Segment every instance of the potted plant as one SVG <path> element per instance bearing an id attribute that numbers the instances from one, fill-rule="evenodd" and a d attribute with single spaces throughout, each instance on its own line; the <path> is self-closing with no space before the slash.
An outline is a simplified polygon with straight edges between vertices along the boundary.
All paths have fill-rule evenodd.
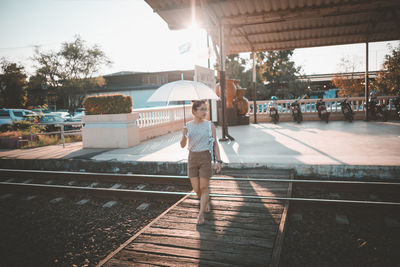
<path id="1" fill-rule="evenodd" d="M 117 95 L 102 95 L 98 96 L 90 96 L 85 98 L 83 102 L 83 106 L 85 109 L 85 115 L 81 118 L 84 125 L 82 132 L 83 148 L 127 148 L 135 145 L 140 142 L 137 124 L 138 114 L 137 112 L 132 112 L 133 102 L 131 96 Z"/>

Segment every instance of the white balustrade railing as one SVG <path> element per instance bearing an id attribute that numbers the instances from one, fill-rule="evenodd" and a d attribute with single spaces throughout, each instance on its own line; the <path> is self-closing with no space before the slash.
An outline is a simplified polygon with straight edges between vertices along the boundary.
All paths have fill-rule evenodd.
<path id="1" fill-rule="evenodd" d="M 316 106 L 318 99 L 302 99 L 298 101 L 301 107 L 302 113 L 317 113 Z M 328 111 L 333 113 L 337 112 L 341 112 L 340 102 L 347 98 L 336 98 L 332 99 L 323 99 Z M 365 109 L 364 105 L 365 101 L 365 97 L 352 97 L 347 99 L 352 106 L 353 111 L 364 111 Z M 290 114 L 290 104 L 295 100 L 276 100 L 276 104 L 278 107 L 278 112 L 285 114 L 285 113 Z M 256 101 L 257 109 L 257 114 L 269 114 L 269 110 L 268 105 L 270 100 L 261 100 Z M 377 98 L 379 103 L 383 104 L 387 106 L 388 110 L 394 110 L 395 108 L 393 104 L 389 100 L 394 97 L 390 96 L 381 96 Z M 249 101 L 249 107 L 248 114 L 253 114 L 253 101 Z"/>
<path id="2" fill-rule="evenodd" d="M 184 117 L 184 108 L 185 112 L 186 121 L 190 121 L 193 117 L 190 104 L 184 106 L 182 105 L 167 106 L 163 107 L 151 108 L 134 109 L 134 112 L 139 112 L 139 117 L 137 120 L 137 124 L 139 128 L 144 128 L 157 125 L 161 127 L 164 124 L 179 121 L 183 121 Z M 317 114 L 316 105 L 318 99 L 301 99 L 299 102 L 303 113 L 308 114 Z M 335 113 L 340 113 L 341 109 L 340 102 L 347 98 L 334 98 L 332 99 L 323 99 L 327 108 L 328 112 Z M 363 113 L 365 109 L 364 105 L 365 101 L 365 97 L 352 97 L 347 99 L 352 106 L 353 111 Z M 275 100 L 278 107 L 278 112 L 281 114 L 290 114 L 290 104 L 295 100 L 284 100 Z M 269 110 L 268 105 L 271 100 L 260 100 L 256 102 L 257 108 L 257 114 L 269 114 Z M 394 105 L 389 100 L 394 97 L 390 96 L 381 96 L 377 98 L 380 103 L 385 104 L 389 110 L 395 110 Z M 249 106 L 248 115 L 253 114 L 253 101 L 249 101 Z"/>
<path id="3" fill-rule="evenodd" d="M 191 120 L 193 116 L 191 110 L 191 105 L 176 105 L 172 106 L 160 107 L 154 108 L 150 108 L 134 109 L 133 111 L 139 113 L 139 117 L 137 120 L 137 124 L 139 128 L 143 128 L 156 125 L 160 125 L 171 122 L 175 121 L 184 120 L 184 109 L 185 113 L 186 121 Z"/>

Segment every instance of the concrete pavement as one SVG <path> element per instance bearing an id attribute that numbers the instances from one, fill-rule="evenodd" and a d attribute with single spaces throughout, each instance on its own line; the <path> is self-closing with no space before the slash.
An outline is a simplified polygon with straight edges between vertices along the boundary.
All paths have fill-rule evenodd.
<path id="1" fill-rule="evenodd" d="M 328 123 L 314 121 L 298 124 L 290 122 L 274 124 L 267 123 L 253 124 L 242 126 L 229 127 L 229 134 L 234 137 L 236 141 L 220 142 L 220 148 L 223 161 L 230 167 L 258 167 L 295 169 L 299 175 L 312 176 L 360 177 L 400 178 L 400 122 L 396 121 L 384 122 L 373 122 L 355 121 L 351 123 L 340 121 L 333 121 Z M 38 158 L 83 159 L 95 161 L 138 162 L 151 162 L 181 164 L 187 163 L 187 149 L 182 149 L 179 144 L 182 132 L 175 132 L 149 140 L 131 148 L 107 150 L 97 149 L 83 149 L 81 143 L 69 144 L 64 150 L 61 145 L 41 148 L 18 150 L 0 150 L 1 159 L 12 158 Z M 217 127 L 217 134 L 221 136 L 221 127 Z"/>

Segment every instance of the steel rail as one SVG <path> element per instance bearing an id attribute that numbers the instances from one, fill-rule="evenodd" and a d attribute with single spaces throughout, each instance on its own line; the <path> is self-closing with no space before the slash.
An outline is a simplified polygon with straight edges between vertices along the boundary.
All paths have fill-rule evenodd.
<path id="1" fill-rule="evenodd" d="M 1 169 L 0 170 L 0 177 L 7 178 L 25 178 L 29 175 L 29 178 L 40 179 L 58 179 L 78 179 L 82 181 L 92 181 L 115 182 L 117 181 L 127 183 L 139 183 L 162 184 L 170 184 L 189 185 L 188 177 L 182 176 L 151 175 L 133 174 L 121 174 L 103 173 L 81 172 L 55 171 L 29 170 Z"/>
<path id="2" fill-rule="evenodd" d="M 164 200 L 168 199 L 172 200 L 176 200 L 180 197 L 189 194 L 184 192 L 153 191 L 149 190 L 140 190 L 101 188 L 86 187 L 72 186 L 52 185 L 40 184 L 18 183 L 0 182 L 0 190 L 16 190 L 20 192 L 25 192 L 35 190 L 38 192 L 53 193 L 51 194 L 61 193 L 83 195 L 94 195 L 97 197 L 118 198 L 135 199 L 147 199 L 151 198 L 153 200 Z"/>
<path id="3" fill-rule="evenodd" d="M 98 176 L 121 178 L 152 178 L 169 179 L 173 179 L 177 181 L 182 180 L 188 181 L 188 176 L 168 175 L 161 175 L 139 174 L 124 174 L 104 173 L 82 172 L 54 171 L 30 170 L 4 169 L 0 169 L 0 178 L 6 173 L 12 174 L 15 173 L 46 174 L 57 175 L 70 175 L 83 176 L 87 175 Z M 357 185 L 373 185 L 396 186 L 400 186 L 400 182 L 387 182 L 365 181 L 358 181 L 336 180 L 322 180 L 300 179 L 293 180 L 291 179 L 263 178 L 230 177 L 218 177 L 212 176 L 211 180 L 239 181 L 250 181 L 271 182 L 294 183 L 326 184 Z"/>
<path id="4" fill-rule="evenodd" d="M 76 193 L 80 194 L 84 193 L 88 194 L 92 192 L 98 196 L 111 197 L 134 198 L 143 198 L 154 197 L 169 198 L 169 196 L 180 197 L 187 195 L 196 195 L 192 192 L 155 191 L 147 190 L 115 189 L 67 186 L 54 185 L 32 184 L 11 183 L 7 182 L 0 182 L 0 189 L 16 189 L 22 191 L 37 189 L 53 193 Z M 325 203 L 368 205 L 383 206 L 388 206 L 400 208 L 400 202 L 369 201 L 350 200 L 303 198 L 289 197 L 265 196 L 239 195 L 225 194 L 219 194 L 211 193 L 210 197 L 232 198 L 277 200 L 296 202 L 302 202 Z"/>

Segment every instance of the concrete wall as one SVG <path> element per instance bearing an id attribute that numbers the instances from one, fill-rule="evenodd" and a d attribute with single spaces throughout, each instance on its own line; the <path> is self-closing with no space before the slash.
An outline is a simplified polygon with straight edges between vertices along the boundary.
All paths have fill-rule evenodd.
<path id="1" fill-rule="evenodd" d="M 83 172 L 106 173 L 118 173 L 155 174 L 176 175 L 187 176 L 187 162 L 150 162 L 128 161 L 122 162 L 114 160 L 110 161 L 99 161 L 87 159 L 2 159 L 0 162 L 0 168 L 9 169 L 43 170 L 54 171 L 72 171 Z M 303 164 L 283 165 L 275 164 L 229 163 L 224 165 L 224 168 L 238 169 L 243 168 L 278 169 L 282 169 L 293 170 L 297 176 L 304 177 L 310 177 L 324 179 L 346 178 L 352 180 L 369 180 L 373 181 L 390 180 L 397 181 L 400 179 L 399 174 L 400 170 L 400 166 L 376 166 L 332 165 L 311 165 Z"/>
<path id="2" fill-rule="evenodd" d="M 184 124 L 183 120 L 179 120 L 170 122 L 160 125 L 155 125 L 147 127 L 141 128 L 139 128 L 139 134 L 140 142 L 159 136 L 167 134 L 171 132 L 177 131 L 183 128 Z"/>
<path id="3" fill-rule="evenodd" d="M 126 148 L 131 147 L 140 143 L 139 130 L 137 126 L 138 113 L 121 114 L 88 115 L 83 116 L 83 122 L 85 125 L 82 130 L 82 139 L 84 148 Z"/>

